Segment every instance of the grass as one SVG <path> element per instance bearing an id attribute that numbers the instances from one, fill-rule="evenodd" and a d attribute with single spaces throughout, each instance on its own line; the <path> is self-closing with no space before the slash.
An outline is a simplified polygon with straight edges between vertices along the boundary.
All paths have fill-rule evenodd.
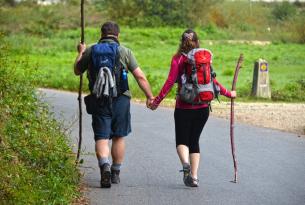
<path id="1" fill-rule="evenodd" d="M 71 149 L 68 145 L 68 141 L 63 129 L 48 110 L 48 106 L 40 101 L 36 93 L 37 82 L 40 77 L 36 71 L 33 63 L 24 55 L 22 60 L 14 58 L 11 54 L 12 51 L 6 46 L 2 36 L 0 36 L 0 108 L 0 176 L 1 180 L 0 187 L 0 204 L 14 205 L 21 204 L 70 204 L 78 195 L 79 173 L 75 165 L 75 157 Z"/>
<path id="2" fill-rule="evenodd" d="M 221 41 L 217 40 L 211 41 L 205 39 L 213 39 L 213 36 L 198 28 L 197 30 L 201 40 L 201 46 L 210 49 L 214 55 L 214 67 L 217 73 L 217 78 L 225 87 L 230 88 L 236 63 L 240 53 L 244 53 L 244 61 L 237 85 L 237 89 L 239 96 L 246 100 L 252 99 L 249 96 L 251 89 L 254 63 L 257 59 L 262 58 L 267 60 L 269 64 L 270 76 L 272 86 L 273 100 L 288 101 L 304 101 L 304 96 L 297 94 L 305 90 L 299 82 L 305 77 L 305 56 L 304 58 L 305 47 L 300 44 L 272 44 L 263 46 L 259 45 L 241 44 L 230 44 L 223 40 Z M 67 30 L 55 33 L 52 38 L 29 36 L 22 34 L 12 35 L 5 39 L 14 48 L 13 53 L 16 60 L 28 60 L 32 66 L 36 66 L 41 76 L 39 80 L 39 86 L 56 88 L 70 90 L 78 90 L 78 78 L 73 75 L 73 65 L 76 54 L 76 46 L 79 41 L 79 30 Z M 155 96 L 162 86 L 168 74 L 171 58 L 178 48 L 179 40 L 183 29 L 166 27 L 158 28 L 136 28 L 122 27 L 120 39 L 122 44 L 132 49 L 137 59 L 140 66 L 146 74 L 151 84 Z M 99 37 L 99 29 L 91 28 L 86 28 L 85 33 L 86 41 L 89 45 L 97 41 Z M 139 98 L 143 98 L 143 95 L 137 87 L 134 79 L 129 77 L 132 89 L 133 96 Z M 289 90 L 286 88 L 294 84 L 297 89 L 297 93 L 288 98 L 285 97 Z M 172 91 L 169 97 L 174 97 L 176 91 Z"/>

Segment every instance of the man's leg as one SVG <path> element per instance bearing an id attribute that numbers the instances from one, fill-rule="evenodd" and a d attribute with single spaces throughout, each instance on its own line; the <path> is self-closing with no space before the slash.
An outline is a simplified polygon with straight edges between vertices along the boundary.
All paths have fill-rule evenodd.
<path id="1" fill-rule="evenodd" d="M 111 168 L 111 174 L 112 172 L 111 179 L 112 183 L 118 184 L 120 181 L 119 175 L 120 173 L 120 168 L 122 163 L 124 159 L 125 151 L 125 142 L 124 137 L 119 137 L 113 137 L 112 140 L 112 144 L 111 153 L 113 162 Z"/>
<path id="2" fill-rule="evenodd" d="M 131 127 L 130 104 L 130 98 L 126 96 L 122 95 L 120 97 L 116 98 L 113 102 L 113 107 L 112 116 L 113 114 L 112 123 L 112 135 L 111 137 L 112 141 L 111 156 L 112 154 L 113 163 L 111 167 L 111 182 L 115 184 L 117 184 L 121 181 L 119 177 L 121 164 L 122 164 L 124 159 L 125 153 L 125 138 L 131 131 Z"/>
<path id="3" fill-rule="evenodd" d="M 97 157 L 100 170 L 101 178 L 100 184 L 102 188 L 110 188 L 111 186 L 111 172 L 110 167 L 109 156 L 110 152 L 108 142 L 109 144 L 109 137 L 111 133 L 111 116 L 109 115 L 92 115 L 92 125 L 94 133 L 95 139 L 95 147 L 96 155 Z"/>
<path id="4" fill-rule="evenodd" d="M 109 158 L 109 146 L 108 144 L 109 140 L 107 139 L 100 139 L 96 141 L 95 146 L 96 154 L 98 161 L 98 162 L 100 169 L 101 175 L 101 179 L 100 184 L 102 188 L 110 188 L 111 186 L 111 181 L 110 183 L 111 177 L 111 172 Z"/>
<path id="5" fill-rule="evenodd" d="M 121 164 L 123 162 L 125 153 L 125 142 L 124 137 L 113 137 L 112 140 L 112 144 L 111 153 L 114 165 L 115 164 Z"/>
<path id="6" fill-rule="evenodd" d="M 101 140 L 97 140 L 95 146 L 96 155 L 98 160 L 102 158 L 107 158 L 108 160 L 109 154 L 109 146 L 108 144 L 109 140 L 107 139 L 99 139 Z"/>

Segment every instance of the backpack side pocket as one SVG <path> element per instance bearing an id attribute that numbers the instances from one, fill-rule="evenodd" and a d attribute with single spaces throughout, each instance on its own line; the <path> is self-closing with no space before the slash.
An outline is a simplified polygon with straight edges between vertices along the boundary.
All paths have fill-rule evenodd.
<path id="1" fill-rule="evenodd" d="M 94 108 L 95 108 L 97 103 L 96 102 L 95 96 L 91 94 L 88 95 L 84 97 L 84 101 L 86 106 L 86 110 L 88 114 L 94 114 Z"/>

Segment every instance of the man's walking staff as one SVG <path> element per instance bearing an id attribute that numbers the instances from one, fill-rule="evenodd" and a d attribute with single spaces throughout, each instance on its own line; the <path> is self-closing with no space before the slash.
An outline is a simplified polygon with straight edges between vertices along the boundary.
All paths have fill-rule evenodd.
<path id="1" fill-rule="evenodd" d="M 81 73 L 80 78 L 80 80 L 78 96 L 79 106 L 79 138 L 78 147 L 76 163 L 80 162 L 79 161 L 80 154 L 82 141 L 82 90 L 83 80 L 83 76 Z M 81 0 L 81 44 L 85 43 L 84 42 L 84 0 Z"/>
<path id="2" fill-rule="evenodd" d="M 237 181 L 237 161 L 235 156 L 235 152 L 234 135 L 234 98 L 231 98 L 231 108 L 230 125 L 230 132 L 231 148 L 233 160 L 234 166 L 234 181 L 232 182 L 236 183 Z M 243 54 L 240 54 L 237 65 L 235 71 L 232 86 L 232 91 L 235 91 L 236 89 L 236 83 L 239 71 L 241 67 L 241 65 L 243 61 Z"/>

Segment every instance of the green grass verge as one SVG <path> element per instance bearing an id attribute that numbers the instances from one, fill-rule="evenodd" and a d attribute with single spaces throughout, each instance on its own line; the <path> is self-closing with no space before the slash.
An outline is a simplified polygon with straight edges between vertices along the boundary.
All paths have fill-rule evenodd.
<path id="1" fill-rule="evenodd" d="M 230 88 L 236 63 L 240 53 L 244 53 L 244 63 L 237 84 L 238 93 L 242 100 L 257 100 L 249 97 L 251 90 L 254 63 L 257 59 L 262 58 L 266 59 L 269 63 L 270 77 L 272 88 L 272 100 L 277 101 L 286 101 L 299 102 L 305 101 L 304 91 L 305 67 L 305 47 L 300 44 L 272 44 L 268 45 L 230 44 L 223 40 L 204 40 L 207 39 L 214 39 L 212 35 L 199 28 L 195 30 L 199 33 L 201 41 L 201 46 L 210 49 L 214 55 L 214 59 L 213 63 L 219 80 L 225 87 Z M 78 78 L 74 76 L 72 68 L 76 54 L 76 45 L 79 40 L 79 30 L 66 30 L 55 33 L 51 38 L 30 36 L 22 34 L 14 35 L 10 35 L 6 40 L 14 47 L 13 54 L 16 60 L 27 60 L 33 67 L 37 67 L 38 71 L 41 75 L 39 82 L 39 86 L 56 88 L 70 90 L 78 90 Z M 176 51 L 179 43 L 180 36 L 184 29 L 178 28 L 165 27 L 159 28 L 136 28 L 122 27 L 120 40 L 122 44 L 132 49 L 138 61 L 140 66 L 146 74 L 151 84 L 155 96 L 162 86 L 164 81 L 167 77 L 171 58 Z M 99 29 L 91 28 L 85 30 L 87 44 L 91 44 L 97 41 L 99 37 Z M 133 96 L 139 98 L 143 98 L 143 95 L 137 87 L 133 78 L 129 75 Z M 175 88 L 168 96 L 173 98 L 175 94 Z M 225 39 L 225 35 L 217 34 L 219 39 L 221 35 Z"/>
<path id="2" fill-rule="evenodd" d="M 79 173 L 74 163 L 75 157 L 70 148 L 66 137 L 61 126 L 54 119 L 48 109 L 48 107 L 38 100 L 36 93 L 37 79 L 41 78 L 37 74 L 29 60 L 22 61 L 15 59 L 10 56 L 11 52 L 6 46 L 1 35 L 0 37 L 0 133 L 0 204 L 12 205 L 27 204 L 70 204 L 78 195 Z"/>

